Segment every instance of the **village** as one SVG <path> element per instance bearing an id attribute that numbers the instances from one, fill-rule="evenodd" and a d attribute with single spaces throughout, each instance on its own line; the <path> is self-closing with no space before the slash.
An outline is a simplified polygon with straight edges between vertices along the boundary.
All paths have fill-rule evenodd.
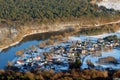
<path id="1" fill-rule="evenodd" d="M 102 53 L 102 51 L 106 51 L 104 52 L 110 51 L 114 49 L 116 49 L 120 50 L 120 40 L 115 37 L 117 36 L 109 36 L 111 37 L 101 38 L 97 39 L 97 41 L 95 41 L 88 39 L 84 41 L 79 40 L 73 41 L 67 41 L 58 45 L 54 46 L 54 45 L 47 46 L 45 47 L 31 46 L 31 48 L 24 50 L 22 55 L 16 55 L 16 58 L 11 62 L 14 64 L 10 65 L 19 71 L 24 72 L 34 70 L 49 70 L 51 69 L 55 71 L 55 72 L 62 71 L 66 71 L 70 69 L 71 63 L 76 63 L 77 65 L 76 61 L 80 63 L 79 66 L 80 69 L 90 68 L 101 69 L 100 65 L 101 64 L 119 64 L 119 61 L 113 57 L 108 55 L 108 57 L 102 57 L 101 59 Z M 98 59 L 98 61 L 94 63 L 90 60 L 85 58 L 88 56 L 90 56 L 89 55 Z M 106 68 L 107 70 L 109 67 Z M 101 70 L 105 70 L 105 68 L 104 69 Z M 98 68 L 99 66 L 100 68 Z M 85 67 L 86 66 L 88 67 Z"/>

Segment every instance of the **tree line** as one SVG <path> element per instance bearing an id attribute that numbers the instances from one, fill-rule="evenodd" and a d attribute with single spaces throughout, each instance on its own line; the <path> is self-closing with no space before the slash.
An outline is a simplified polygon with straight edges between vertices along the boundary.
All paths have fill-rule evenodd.
<path id="1" fill-rule="evenodd" d="M 2 19 L 14 21 L 19 21 L 23 22 L 27 21 L 31 21 L 35 20 L 41 22 L 51 21 L 55 21 L 56 19 L 73 18 L 78 18 L 82 16 L 91 16 L 91 15 L 96 17 L 103 16 L 109 16 L 119 14 L 119 12 L 117 12 L 112 9 L 107 9 L 104 7 L 98 7 L 97 5 L 93 4 L 90 3 L 91 0 L 21 0 L 23 1 L 19 0 L 0 0 L 0 19 Z"/>
<path id="2" fill-rule="evenodd" d="M 114 78 L 116 79 L 120 78 L 120 70 L 112 71 L 101 71 L 93 69 L 92 70 L 88 69 L 83 70 L 75 69 L 71 69 L 71 70 L 66 71 L 68 72 L 61 72 L 61 71 L 56 73 L 55 74 L 53 70 L 40 71 L 28 72 L 21 73 L 23 72 L 18 72 L 9 70 L 3 71 L 5 70 L 0 70 L 0 80 L 113 80 Z"/>

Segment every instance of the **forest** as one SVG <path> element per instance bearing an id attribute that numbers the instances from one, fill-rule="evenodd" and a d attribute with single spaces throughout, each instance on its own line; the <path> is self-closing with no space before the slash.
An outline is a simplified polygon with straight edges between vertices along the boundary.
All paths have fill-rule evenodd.
<path id="1" fill-rule="evenodd" d="M 116 11 L 115 11 L 112 9 L 107 9 L 104 7 L 99 7 L 95 4 L 90 4 L 91 0 L 21 0 L 0 0 L 0 19 L 3 20 L 17 21 L 24 22 L 30 21 L 45 22 L 49 21 L 53 22 L 57 20 L 63 20 L 67 18 L 67 19 L 74 18 L 80 18 L 82 16 L 102 17 L 109 17 L 117 15 L 119 15 L 120 12 Z"/>
<path id="2" fill-rule="evenodd" d="M 68 70 L 67 72 L 62 72 L 54 73 L 54 71 L 52 70 L 40 71 L 28 72 L 22 73 L 24 72 L 17 72 L 9 70 L 3 71 L 5 70 L 0 70 L 0 80 L 114 80 L 114 79 L 118 80 L 119 77 L 120 79 L 120 70 L 116 71 L 101 71 L 93 69 L 93 70 L 88 69 L 80 71 L 82 70 L 78 69 L 70 69 L 72 70 Z"/>

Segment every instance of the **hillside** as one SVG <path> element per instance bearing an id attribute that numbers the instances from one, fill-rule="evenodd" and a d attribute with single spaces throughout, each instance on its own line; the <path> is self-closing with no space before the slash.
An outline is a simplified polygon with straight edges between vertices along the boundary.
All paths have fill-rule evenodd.
<path id="1" fill-rule="evenodd" d="M 94 4 L 94 5 L 90 3 L 92 1 L 90 0 L 51 0 L 53 1 L 49 0 L 22 0 L 24 1 L 18 0 L 0 0 L 0 19 L 4 20 L 17 21 L 22 22 L 37 21 L 38 23 L 41 22 L 45 22 L 43 23 L 50 22 L 55 22 L 57 20 L 65 20 L 69 19 L 80 18 L 81 16 L 98 17 L 110 17 L 112 14 L 112 16 L 118 14 L 118 13 L 111 14 L 111 10 L 105 9 L 107 8 L 99 7 L 98 6 Z M 113 9 L 112 12 L 115 12 Z"/>
<path id="2" fill-rule="evenodd" d="M 39 32 L 39 33 L 43 32 L 54 31 L 68 28 L 65 26 L 71 26 L 76 29 L 80 28 L 78 27 L 83 27 L 87 25 L 93 25 L 91 26 L 99 25 L 111 22 L 117 22 L 120 18 L 120 12 L 112 9 L 108 9 L 102 6 L 100 7 L 97 6 L 99 5 L 93 4 L 92 5 L 91 0 L 51 0 L 53 1 L 47 0 L 22 0 L 24 1 L 18 0 L 0 0 L 0 41 L 0 48 L 10 45 L 19 41 L 24 35 Z"/>

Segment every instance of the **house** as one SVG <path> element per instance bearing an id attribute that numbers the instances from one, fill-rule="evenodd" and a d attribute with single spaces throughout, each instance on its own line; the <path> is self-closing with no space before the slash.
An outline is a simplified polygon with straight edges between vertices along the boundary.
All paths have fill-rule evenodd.
<path id="1" fill-rule="evenodd" d="M 97 45 L 99 44 L 95 43 L 94 42 L 93 47 L 97 48 L 99 46 Z"/>
<path id="2" fill-rule="evenodd" d="M 117 43 L 114 43 L 114 45 L 115 47 L 120 45 L 118 44 L 120 43 L 115 42 Z"/>
<path id="3" fill-rule="evenodd" d="M 86 46 L 87 44 L 86 40 L 85 42 L 84 40 L 82 43 L 82 46 Z"/>
<path id="4" fill-rule="evenodd" d="M 59 49 L 55 51 L 55 54 L 59 53 L 60 54 L 62 52 L 61 49 Z"/>
<path id="5" fill-rule="evenodd" d="M 110 49 L 113 48 L 113 44 L 110 44 L 109 47 Z"/>
<path id="6" fill-rule="evenodd" d="M 103 43 L 105 41 L 101 38 L 100 38 L 96 41 L 99 43 Z"/>
<path id="7" fill-rule="evenodd" d="M 81 53 L 82 49 L 81 48 L 77 48 L 76 51 Z"/>
<path id="8" fill-rule="evenodd" d="M 37 60 L 37 61 L 41 59 L 41 57 L 40 56 L 36 56 L 33 60 Z"/>
<path id="9" fill-rule="evenodd" d="M 76 51 L 77 48 L 75 47 L 71 47 L 69 51 L 70 52 L 72 52 Z"/>
<path id="10" fill-rule="evenodd" d="M 26 61 L 27 62 L 31 62 L 31 59 L 28 58 Z"/>
<path id="11" fill-rule="evenodd" d="M 94 52 L 96 50 L 92 47 L 90 48 L 89 49 L 90 52 Z"/>
<path id="12" fill-rule="evenodd" d="M 84 48 L 81 52 L 83 55 L 87 53 L 87 52 Z"/>
<path id="13" fill-rule="evenodd" d="M 77 43 L 77 45 L 76 46 L 81 48 L 82 46 L 82 44 L 81 43 Z"/>
<path id="14" fill-rule="evenodd" d="M 65 52 L 65 51 L 64 47 L 60 47 L 62 53 Z"/>
<path id="15" fill-rule="evenodd" d="M 22 65 L 24 64 L 23 60 L 17 60 L 17 64 Z"/>
<path id="16" fill-rule="evenodd" d="M 75 55 L 75 53 L 73 52 L 69 52 L 68 54 L 67 52 L 68 57 L 74 57 Z"/>

